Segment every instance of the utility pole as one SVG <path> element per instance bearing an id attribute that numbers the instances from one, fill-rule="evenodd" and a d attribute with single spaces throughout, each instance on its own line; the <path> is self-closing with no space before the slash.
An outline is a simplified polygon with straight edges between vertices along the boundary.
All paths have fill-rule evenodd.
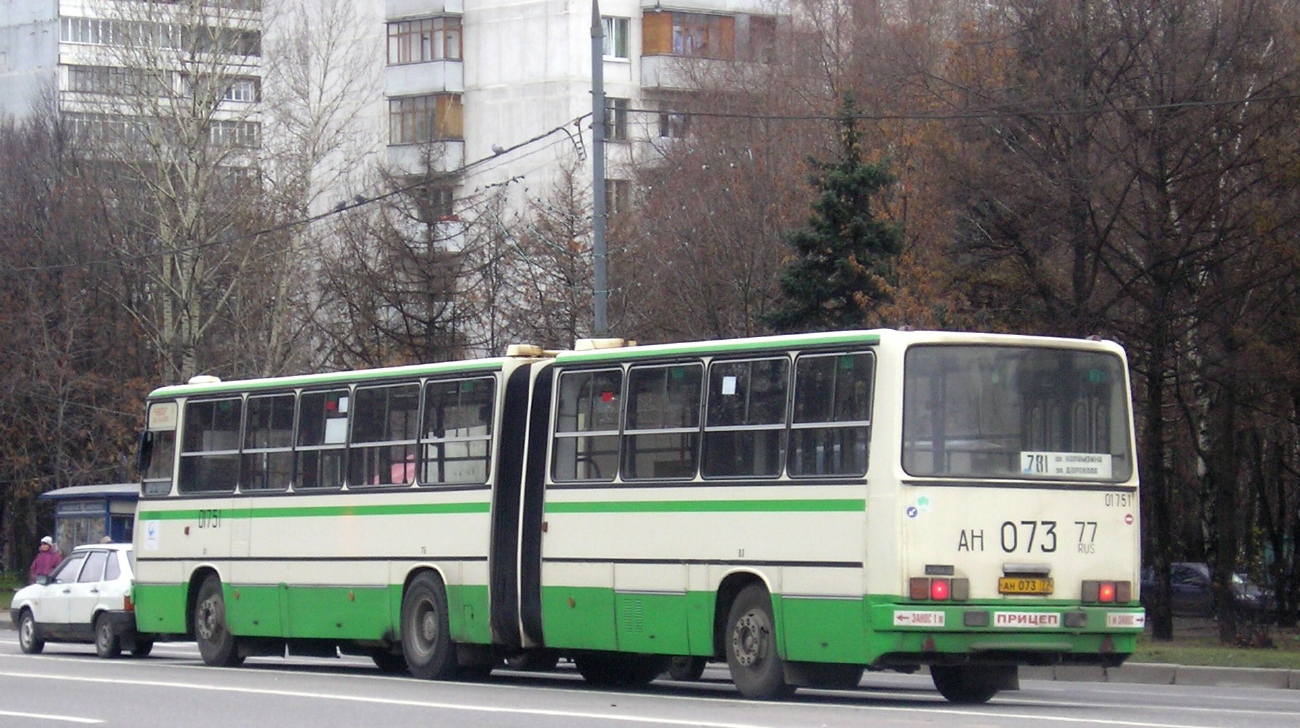
<path id="1" fill-rule="evenodd" d="M 598 0 L 593 0 L 591 35 L 592 72 L 593 180 L 593 258 L 594 278 L 593 293 L 594 315 L 593 337 L 603 338 L 608 335 L 607 298 L 608 294 L 606 263 L 606 192 L 604 143 L 605 139 L 605 98 L 603 88 L 603 57 L 604 35 Z"/>

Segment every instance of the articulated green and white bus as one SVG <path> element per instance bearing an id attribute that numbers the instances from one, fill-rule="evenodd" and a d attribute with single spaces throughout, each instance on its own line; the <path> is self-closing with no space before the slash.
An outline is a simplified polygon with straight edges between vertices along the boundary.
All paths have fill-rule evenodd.
<path id="1" fill-rule="evenodd" d="M 518 346 L 502 358 L 235 382 L 204 378 L 151 393 L 141 453 L 143 484 L 135 532 L 137 621 L 140 632 L 194 637 L 208 665 L 235 665 L 252 654 L 370 654 L 380 668 L 437 679 L 483 675 L 509 658 L 542 665 L 567 656 L 591 683 L 626 687 L 649 683 L 667 667 L 697 675 L 707 661 L 725 661 L 741 694 L 776 699 L 798 688 L 856 686 L 864 669 L 914 670 L 927 666 L 939 691 L 953 702 L 982 702 L 1016 685 L 1019 664 L 1121 664 L 1145 625 L 1139 598 L 1138 484 L 1125 356 L 1112 342 L 1021 336 L 874 330 L 640 346 L 601 339 L 559 353 Z"/>

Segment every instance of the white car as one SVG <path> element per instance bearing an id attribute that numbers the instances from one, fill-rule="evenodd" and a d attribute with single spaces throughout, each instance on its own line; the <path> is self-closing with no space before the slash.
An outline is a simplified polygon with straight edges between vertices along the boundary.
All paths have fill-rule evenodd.
<path id="1" fill-rule="evenodd" d="M 50 576 L 20 590 L 13 596 L 10 615 L 18 631 L 21 650 L 29 654 L 41 653 L 46 642 L 94 643 L 99 657 L 116 658 L 124 648 L 139 657 L 148 655 L 154 643 L 151 636 L 138 634 L 130 594 L 133 575 L 132 548 L 130 544 L 102 544 L 76 547 Z"/>

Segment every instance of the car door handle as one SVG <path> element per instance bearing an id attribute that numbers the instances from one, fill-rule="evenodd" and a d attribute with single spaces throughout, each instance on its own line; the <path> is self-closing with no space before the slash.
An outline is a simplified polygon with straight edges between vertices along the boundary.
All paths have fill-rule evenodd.
<path id="1" fill-rule="evenodd" d="M 66 594 L 70 594 L 70 588 L 65 588 L 62 593 Z"/>
<path id="2" fill-rule="evenodd" d="M 90 593 L 94 594 L 98 594 L 99 592 L 100 591 L 96 588 L 94 588 L 90 590 Z"/>

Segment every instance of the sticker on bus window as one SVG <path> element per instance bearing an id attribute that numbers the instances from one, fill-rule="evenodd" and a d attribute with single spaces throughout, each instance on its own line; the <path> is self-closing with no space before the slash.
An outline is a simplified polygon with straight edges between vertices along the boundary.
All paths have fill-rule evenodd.
<path id="1" fill-rule="evenodd" d="M 1107 453 L 1076 453 L 1054 452 L 1022 451 L 1020 455 L 1021 471 L 1023 475 L 1091 479 L 1112 479 L 1112 456 Z"/>
<path id="2" fill-rule="evenodd" d="M 737 391 L 737 377 L 733 376 L 724 376 L 722 380 L 722 395 L 735 395 Z"/>
<path id="3" fill-rule="evenodd" d="M 346 442 L 347 428 L 347 418 L 327 418 L 324 439 L 324 444 L 341 444 Z"/>

